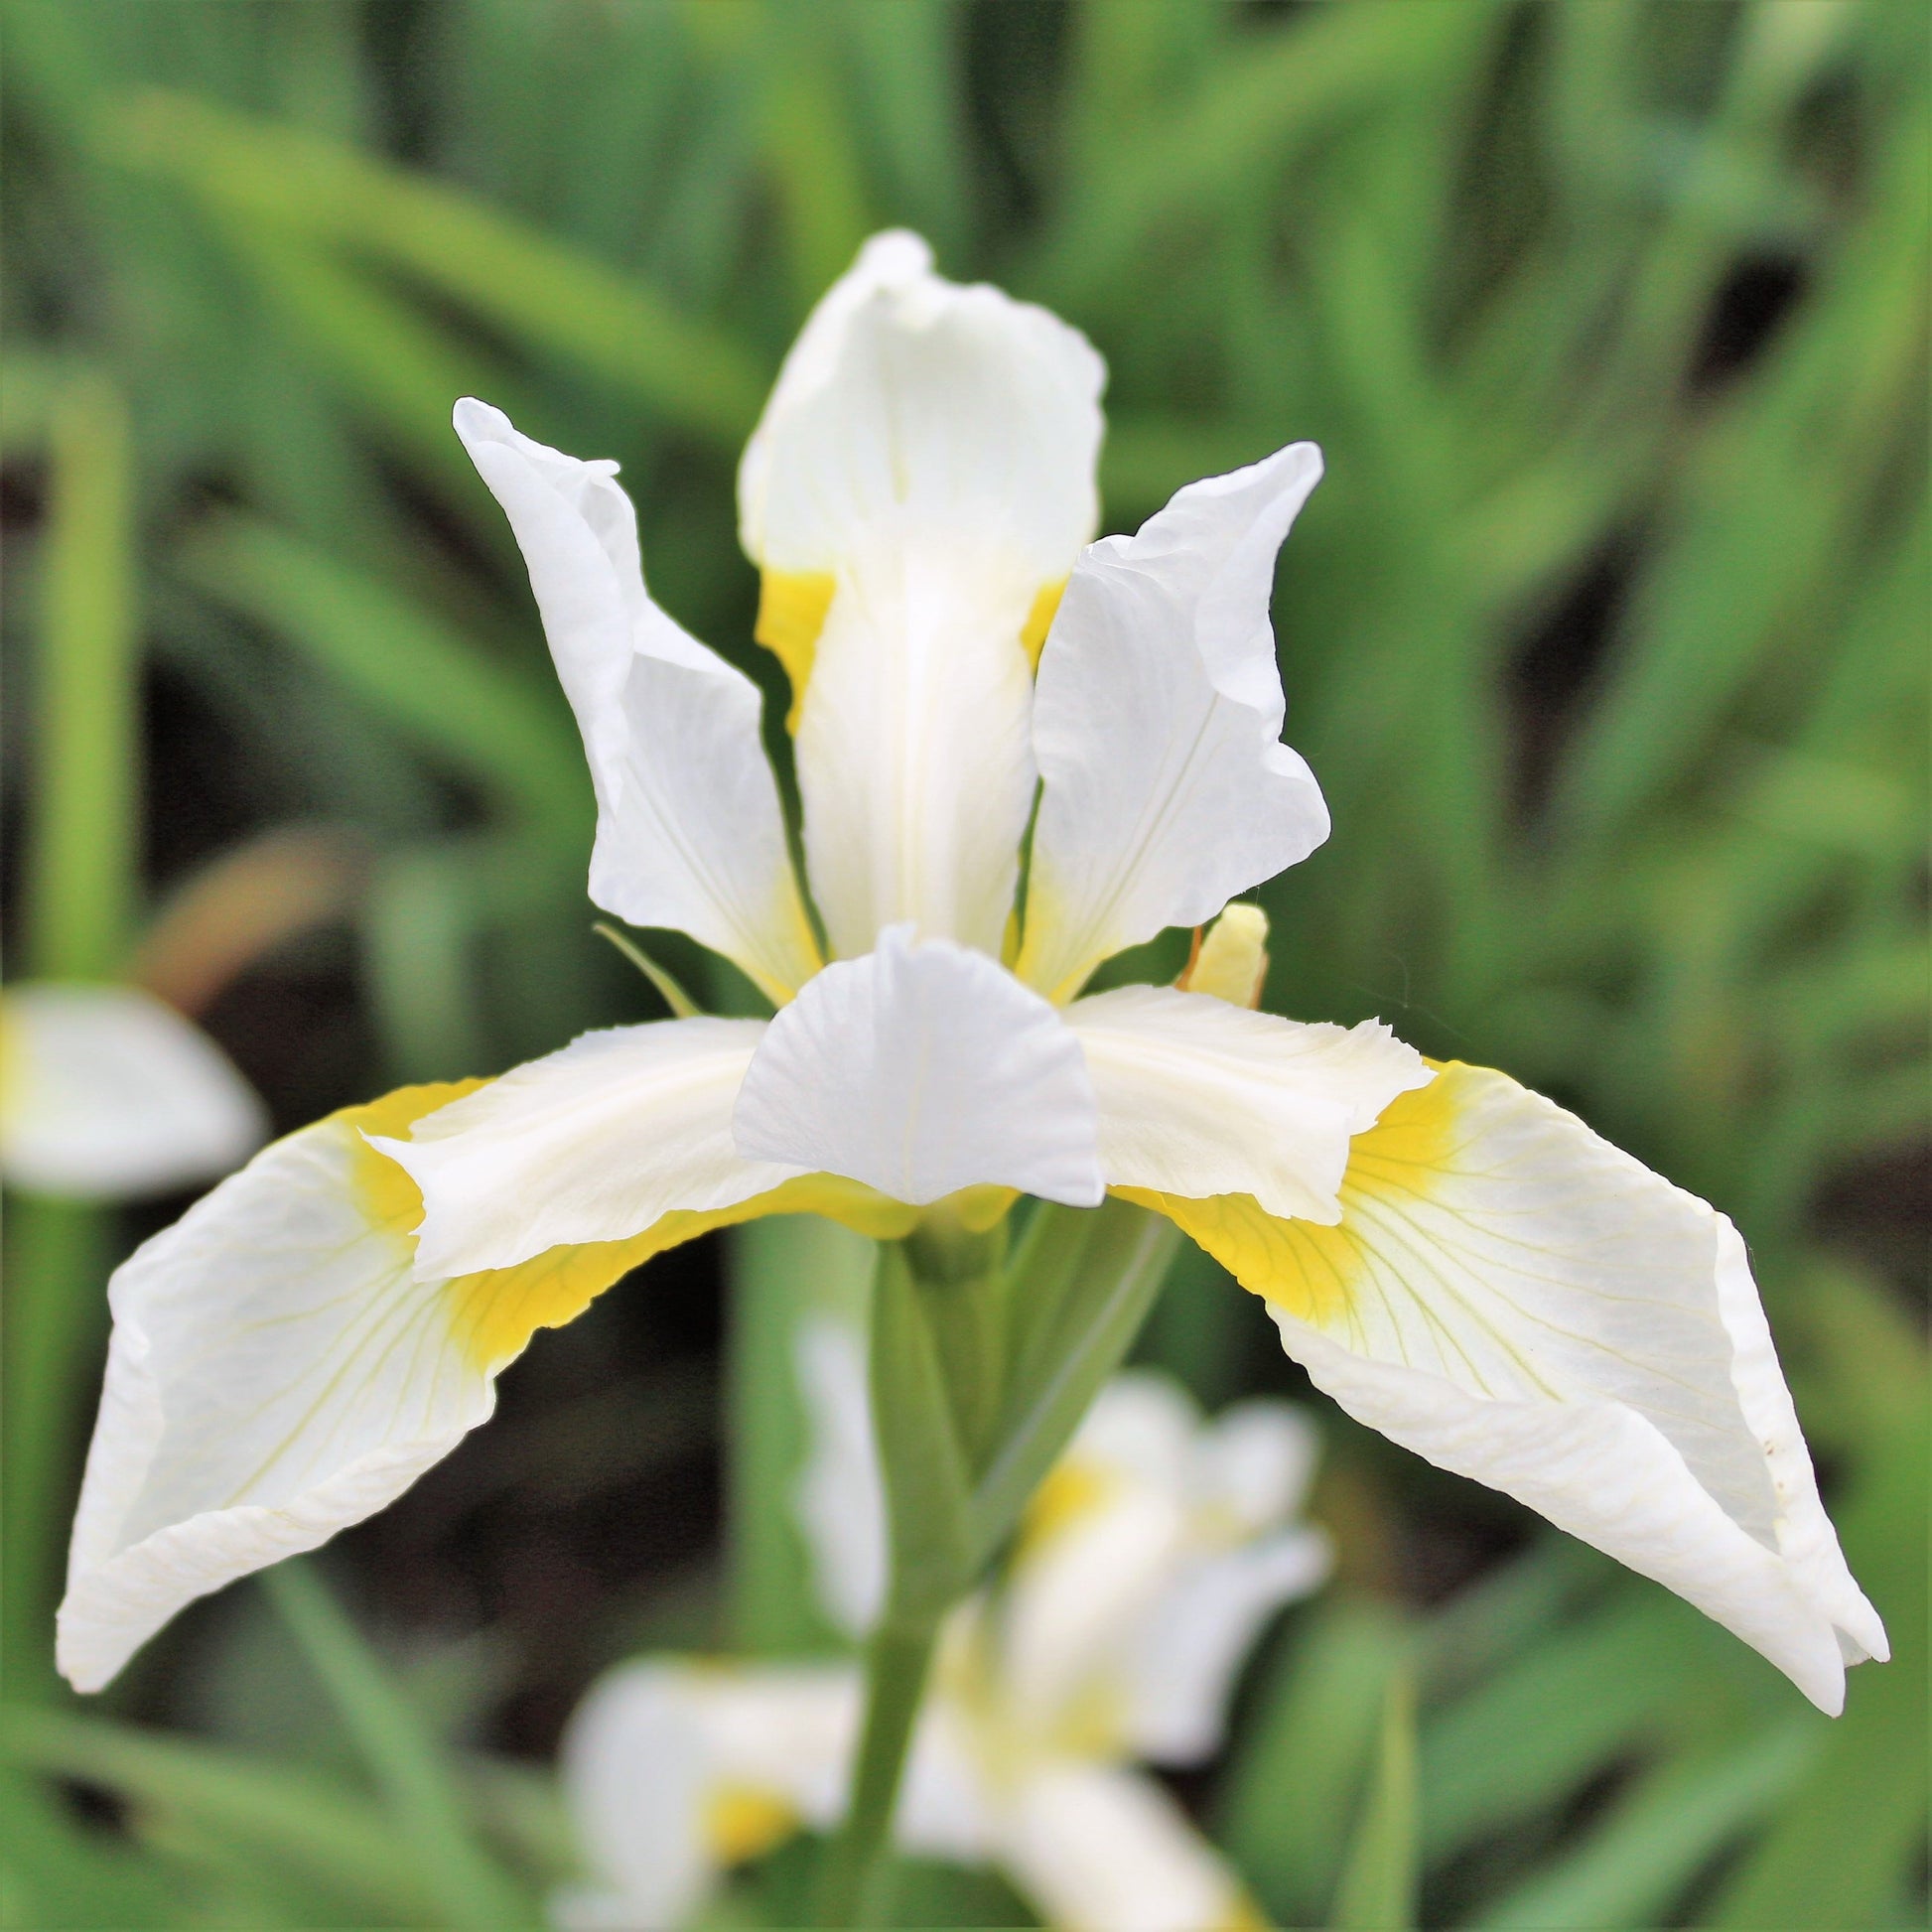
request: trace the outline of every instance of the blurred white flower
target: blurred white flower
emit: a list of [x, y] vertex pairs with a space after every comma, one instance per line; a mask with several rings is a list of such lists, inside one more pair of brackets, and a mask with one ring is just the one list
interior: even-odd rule
[[23, 981], [0, 994], [0, 1178], [22, 1190], [74, 1199], [108, 1200], [162, 1194], [218, 1176], [239, 1165], [267, 1137], [267, 1115], [258, 1097], [216, 1044], [181, 1013], [146, 991], [125, 985]]
[[[1307, 1417], [1280, 1401], [1243, 1402], [1207, 1424], [1170, 1379], [1135, 1371], [1110, 1382], [1028, 1512], [1003, 1579], [950, 1617], [907, 1766], [895, 1832], [906, 1851], [998, 1866], [1052, 1924], [1106, 1932], [1184, 1932], [1253, 1920], [1237, 1878], [1143, 1764], [1194, 1765], [1217, 1750], [1234, 1673], [1272, 1612], [1320, 1584], [1330, 1561], [1324, 1536], [1297, 1519], [1316, 1450]], [[651, 1657], [613, 1671], [588, 1697], [565, 1736], [563, 1776], [586, 1849], [606, 1883], [568, 1895], [560, 1910], [572, 1925], [674, 1926], [691, 1916], [731, 1864], [769, 1849], [798, 1828], [828, 1829], [840, 1816], [863, 1691], [854, 1665], [741, 1665]], [[876, 1610], [885, 1558], [878, 1476], [867, 1432], [863, 1350], [853, 1329], [829, 1320], [802, 1328], [798, 1355], [815, 1443], [798, 1498], [828, 1613], [856, 1635]]]

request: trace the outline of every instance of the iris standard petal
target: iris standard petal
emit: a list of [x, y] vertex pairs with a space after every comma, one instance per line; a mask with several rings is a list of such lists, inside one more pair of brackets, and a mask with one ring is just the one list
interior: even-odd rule
[[747, 1161], [819, 1169], [866, 1184], [900, 1202], [925, 1204], [970, 1185], [1004, 1185], [1073, 1205], [1096, 1205], [1103, 1194], [1093, 1094], [1079, 1042], [1050, 1006], [985, 955], [941, 939], [915, 944], [908, 925], [888, 929], [874, 954], [828, 966], [767, 1027], [739, 1093], [734, 1121], [737, 1150]]
[[268, 1117], [259, 1099], [213, 1041], [172, 1007], [137, 987], [50, 983], [11, 985], [0, 1004], [0, 1173], [12, 1186], [71, 1198], [110, 1199], [165, 1192], [210, 1178], [238, 1165], [265, 1138]]
[[1322, 470], [1314, 445], [1297, 444], [1250, 468], [1186, 486], [1132, 538], [1110, 536], [1084, 552], [1069, 581], [1040, 659], [1032, 737], [1042, 784], [1031, 864], [1020, 975], [1057, 1000], [1071, 997], [1099, 961], [1172, 925], [1199, 925], [1236, 895], [1303, 859], [1328, 836], [1328, 816], [1317, 785], [1301, 756], [1279, 742], [1285, 707], [1268, 612], [1277, 549]]
[[1033, 1774], [1014, 1795], [1001, 1831], [1003, 1863], [1048, 1923], [1069, 1932], [1207, 1932], [1262, 1922], [1231, 1869], [1191, 1824], [1173, 1797], [1153, 1779], [1124, 1767], [1068, 1760]]
[[1247, 1010], [1209, 995], [1133, 985], [1078, 1001], [1064, 1010], [1064, 1020], [1082, 1045], [1098, 1102], [1101, 1163], [1110, 1186], [1186, 1195], [1244, 1194], [1257, 1196], [1272, 1213], [1332, 1223], [1341, 1213], [1337, 1196], [1352, 1137], [1371, 1125], [1396, 1095], [1431, 1078], [1423, 1058], [1375, 1021], [1356, 1026], [1306, 1025]]
[[1237, 1195], [1198, 1201], [1149, 1197], [1270, 1304], [1288, 1349], [1350, 1414], [1443, 1466], [1503, 1489], [1597, 1548], [1672, 1588], [1763, 1652], [1826, 1711], [1841, 1708], [1844, 1660], [1885, 1654], [1882, 1626], [1850, 1576], [1823, 1510], [1736, 1233], [1723, 1216], [1623, 1155], [1553, 1104], [1489, 1069], [1449, 1065], [1428, 1087], [1403, 1096], [1353, 1146], [1336, 1227], [1274, 1219]]
[[793, 681], [804, 843], [814, 896], [835, 953], [860, 956], [897, 920], [997, 953], [1008, 918], [1035, 779], [1030, 734], [1032, 635], [1094, 526], [1103, 363], [1083, 338], [1052, 316], [986, 286], [960, 287], [931, 274], [929, 249], [913, 235], [876, 236], [807, 322], [745, 455], [739, 486], [742, 542], [765, 575], [759, 634], [784, 660]]
[[517, 433], [500, 411], [468, 398], [455, 409], [457, 432], [510, 521], [524, 557], [557, 669], [581, 726], [600, 815], [589, 880], [592, 899], [632, 924], [680, 928], [737, 963], [774, 1000], [782, 1001], [817, 968], [818, 954], [791, 867], [780, 802], [759, 737], [760, 696], [752, 682], [682, 630], [648, 596], [642, 577], [632, 508], [610, 462], [579, 462]]

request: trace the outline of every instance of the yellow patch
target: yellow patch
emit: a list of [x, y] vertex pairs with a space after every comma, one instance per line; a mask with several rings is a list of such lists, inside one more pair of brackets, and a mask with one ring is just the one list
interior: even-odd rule
[[1215, 997], [1228, 1003], [1252, 1009], [1258, 1004], [1270, 961], [1266, 946], [1270, 922], [1260, 906], [1235, 902], [1227, 906], [1202, 935], [1198, 930], [1187, 967], [1176, 983], [1177, 989]]
[[1021, 640], [1027, 652], [1031, 666], [1036, 672], [1040, 655], [1066, 586], [1066, 578], [1042, 587], [1035, 597], [1021, 632]]
[[795, 573], [766, 571], [761, 575], [759, 605], [755, 627], [756, 640], [776, 655], [786, 672], [793, 696], [786, 720], [787, 731], [795, 732], [815, 656], [816, 645], [837, 586], [833, 575], [822, 572]]
[[1358, 1207], [1361, 1203], [1427, 1196], [1455, 1150], [1463, 1065], [1431, 1063], [1439, 1076], [1426, 1087], [1398, 1095], [1372, 1128], [1354, 1138], [1339, 1194], [1343, 1219], [1334, 1226], [1273, 1216], [1245, 1193], [1189, 1198], [1139, 1188], [1115, 1188], [1114, 1192], [1167, 1215], [1244, 1287], [1312, 1325], [1327, 1326], [1343, 1314], [1369, 1264]]
[[1051, 1468], [1027, 1506], [1022, 1522], [1018, 1546], [1020, 1553], [1031, 1552], [1064, 1531], [1069, 1525], [1103, 1505], [1116, 1485], [1106, 1472], [1074, 1458], [1065, 1458]]
[[724, 1785], [709, 1795], [704, 1808], [703, 1832], [709, 1851], [719, 1863], [729, 1865], [752, 1860], [776, 1847], [797, 1830], [800, 1820], [795, 1808], [778, 1795], [751, 1786]]
[[[775, 1213], [815, 1212], [875, 1239], [897, 1239], [910, 1231], [919, 1211], [858, 1182], [828, 1174], [807, 1174], [729, 1207], [705, 1212], [674, 1209], [631, 1238], [607, 1242], [560, 1245], [513, 1267], [473, 1273], [448, 1280], [452, 1330], [471, 1361], [492, 1374], [521, 1352], [537, 1328], [567, 1324], [618, 1279], [660, 1252], [721, 1227]], [[487, 1083], [472, 1081], [402, 1088], [372, 1103], [345, 1110], [335, 1117], [358, 1132], [354, 1152], [354, 1182], [361, 1206], [373, 1223], [412, 1236], [424, 1215], [421, 1192], [407, 1172], [359, 1138], [363, 1132], [399, 1138], [426, 1115]]]

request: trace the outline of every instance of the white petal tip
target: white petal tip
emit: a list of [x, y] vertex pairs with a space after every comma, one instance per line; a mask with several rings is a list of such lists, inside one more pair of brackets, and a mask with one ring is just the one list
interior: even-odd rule
[[883, 287], [900, 285], [932, 271], [934, 259], [933, 249], [923, 237], [909, 229], [897, 228], [882, 231], [870, 237], [862, 246], [854, 268]]

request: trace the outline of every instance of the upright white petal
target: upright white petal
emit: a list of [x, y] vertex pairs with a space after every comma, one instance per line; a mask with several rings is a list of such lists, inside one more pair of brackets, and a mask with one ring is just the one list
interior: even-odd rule
[[409, 1139], [372, 1137], [372, 1144], [410, 1173], [424, 1195], [417, 1267], [429, 1276], [509, 1267], [559, 1244], [626, 1240], [674, 1209], [701, 1212], [730, 1207], [803, 1173], [803, 1168], [741, 1159], [731, 1138], [733, 1104], [766, 1028], [757, 1021], [699, 1018], [593, 1032], [420, 1120]]
[[1420, 1056], [1374, 1021], [1353, 1028], [1300, 1024], [1173, 988], [1132, 986], [1078, 1001], [1063, 1011], [1066, 1024], [1080, 1040], [1099, 1102], [1101, 1163], [1110, 1184], [1194, 1196], [1234, 1193], [1253, 1195], [1272, 1213], [1333, 1223], [1342, 1212], [1336, 1194], [1347, 1162], [1350, 1138], [1370, 1126], [1397, 1093], [1427, 1083], [1430, 1072]]
[[215, 1043], [176, 1010], [136, 987], [48, 983], [9, 986], [0, 1009], [0, 1174], [18, 1188], [75, 1198], [108, 1199], [167, 1192], [225, 1173], [259, 1146], [267, 1131], [267, 1111]]
[[759, 738], [760, 697], [753, 683], [679, 627], [644, 590], [632, 506], [617, 482], [615, 462], [579, 462], [516, 432], [500, 411], [469, 398], [456, 405], [455, 428], [508, 517], [527, 565], [555, 664], [584, 736], [600, 813], [589, 888], [595, 901], [635, 925], [678, 927], [736, 962], [774, 999], [786, 998], [817, 967], [816, 949], [793, 877], [776, 786]]
[[845, 1771], [856, 1733], [862, 1686], [850, 1666], [736, 1667], [660, 1657], [622, 1665], [596, 1683], [567, 1727], [559, 1753], [564, 1791], [586, 1855], [610, 1890], [566, 1893], [559, 1915], [566, 1924], [657, 1931], [686, 1924], [731, 1864], [769, 1849], [800, 1827], [827, 1828], [843, 1808]]
[[386, 1212], [364, 1170], [378, 1166], [347, 1116], [335, 1116], [270, 1147], [118, 1268], [108, 1288], [113, 1327], [104, 1389], [73, 1533], [58, 1650], [61, 1669], [79, 1690], [99, 1689], [141, 1643], [187, 1602], [242, 1575], [318, 1544], [387, 1504], [491, 1411], [491, 1364], [473, 1349], [463, 1304], [446, 1283], [416, 1281], [407, 1229]]
[[834, 950], [848, 958], [870, 951], [882, 927], [899, 921], [997, 953], [1008, 916], [1035, 777], [1030, 741], [1031, 667], [1023, 633], [1094, 528], [1103, 364], [1081, 336], [1049, 315], [985, 286], [959, 287], [930, 273], [930, 251], [915, 236], [878, 235], [808, 321], [746, 453], [739, 481], [742, 542], [767, 580], [822, 584], [822, 629], [787, 653], [794, 678], [805, 677], [796, 744], [808, 870]]
[[[1736, 1232], [1725, 1218], [1591, 1134], [1581, 1122], [1494, 1071], [1451, 1065], [1356, 1142], [1334, 1229], [1285, 1222], [1245, 1230], [1216, 1202], [1191, 1231], [1269, 1299], [1287, 1348], [1349, 1413], [1441, 1465], [1506, 1490], [1578, 1536], [1674, 1589], [1762, 1651], [1827, 1712], [1842, 1706], [1844, 1661], [1886, 1654], [1882, 1626], [1849, 1575], [1821, 1503]], [[1167, 1203], [1185, 1227], [1196, 1204]]]
[[745, 1077], [733, 1121], [737, 1147], [746, 1160], [817, 1169], [862, 1181], [900, 1201], [924, 1204], [972, 1184], [1006, 1185], [1073, 1205], [1096, 1205], [1103, 1193], [1092, 1089], [1078, 1042], [1054, 1010], [985, 955], [940, 939], [914, 945], [910, 925], [887, 930], [876, 953], [827, 967], [770, 1023]]
[[1068, 1759], [1028, 1778], [1011, 1807], [1003, 1837], [1008, 1868], [1049, 1924], [1073, 1932], [1207, 1932], [1260, 1922], [1234, 1874], [1158, 1782], [1124, 1767]]
[[1133, 538], [1107, 537], [1084, 552], [1069, 582], [1040, 659], [1032, 730], [1042, 789], [1033, 848], [1021, 975], [1057, 1000], [1071, 997], [1099, 961], [1172, 925], [1203, 924], [1234, 896], [1307, 857], [1329, 833], [1325, 804], [1303, 758], [1279, 742], [1286, 711], [1268, 613], [1277, 549], [1322, 471], [1315, 446], [1299, 443], [1252, 467], [1186, 486]]

